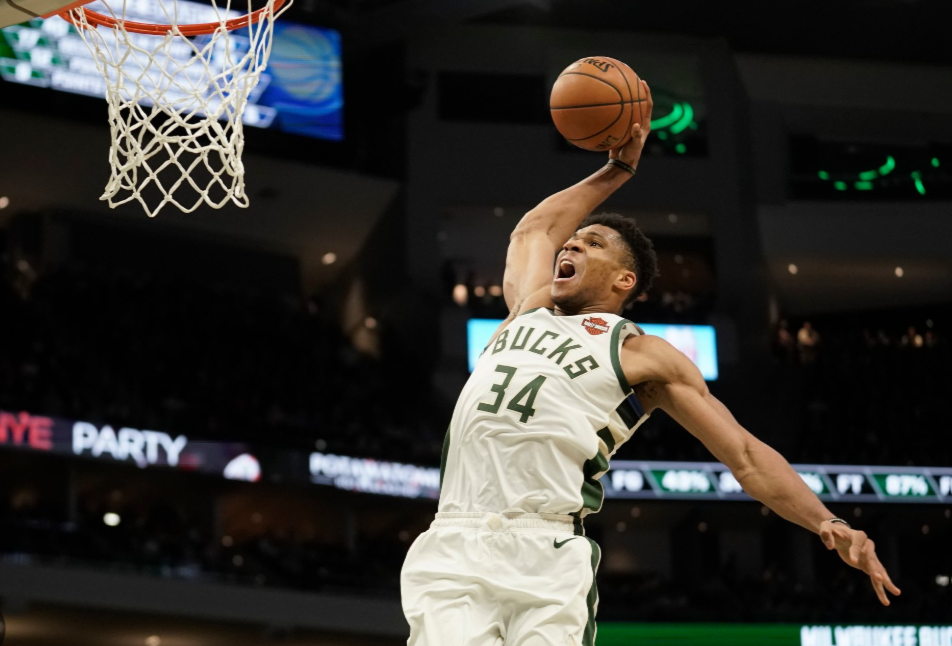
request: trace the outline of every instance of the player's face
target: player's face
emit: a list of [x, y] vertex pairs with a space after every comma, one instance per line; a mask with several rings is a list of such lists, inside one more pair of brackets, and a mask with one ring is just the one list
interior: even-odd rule
[[551, 290], [552, 301], [563, 311], [578, 311], [587, 306], [597, 304], [609, 307], [620, 306], [627, 292], [615, 290], [616, 283], [627, 275], [629, 280], [634, 280], [634, 274], [624, 267], [621, 260], [625, 252], [624, 243], [614, 229], [601, 225], [591, 225], [576, 232], [564, 245], [556, 260], [555, 274]]

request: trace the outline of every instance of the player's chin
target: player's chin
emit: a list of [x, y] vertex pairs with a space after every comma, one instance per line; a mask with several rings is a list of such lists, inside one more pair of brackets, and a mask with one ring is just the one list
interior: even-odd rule
[[554, 279], [550, 292], [553, 301], [557, 303], [561, 299], [570, 296], [573, 290], [571, 288], [565, 281], [558, 279]]
[[550, 294], [552, 302], [561, 309], [566, 310], [572, 309], [580, 299], [581, 293], [581, 285], [576, 281], [566, 281], [557, 279], [553, 284]]

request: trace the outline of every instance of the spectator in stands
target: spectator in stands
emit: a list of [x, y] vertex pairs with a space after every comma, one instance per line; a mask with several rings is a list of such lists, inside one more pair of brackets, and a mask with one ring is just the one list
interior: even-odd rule
[[29, 411], [97, 423], [166, 430], [200, 438], [239, 441], [271, 441], [307, 449], [320, 437], [331, 451], [373, 457], [384, 454], [395, 460], [418, 463], [439, 462], [446, 416], [436, 406], [423, 404], [399, 392], [407, 382], [389, 377], [402, 366], [382, 362], [358, 353], [333, 322], [321, 319], [321, 309], [314, 301], [229, 289], [184, 279], [105, 266], [89, 267], [74, 262], [38, 276], [29, 289], [18, 293], [9, 278], [0, 284], [0, 300], [11, 330], [0, 338], [0, 409]]
[[789, 329], [789, 325], [787, 320], [783, 319], [780, 322], [775, 340], [775, 349], [779, 360], [785, 364], [793, 364], [796, 354], [796, 343], [794, 338]]
[[805, 321], [802, 326], [797, 335], [797, 346], [799, 351], [800, 363], [805, 366], [811, 366], [815, 364], [818, 356], [818, 347], [820, 343], [820, 336], [809, 321]]
[[924, 340], [922, 335], [918, 334], [914, 326], [909, 326], [908, 330], [903, 336], [901, 340], [901, 346], [905, 348], [922, 348], [924, 344]]

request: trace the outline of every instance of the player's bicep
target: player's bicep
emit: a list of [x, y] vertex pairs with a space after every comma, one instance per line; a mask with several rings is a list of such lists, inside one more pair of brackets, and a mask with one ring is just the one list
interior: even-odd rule
[[512, 234], [507, 254], [503, 286], [506, 305], [512, 309], [541, 288], [550, 284], [553, 276], [555, 256], [559, 245], [551, 240], [547, 232], [543, 230], [529, 230], [519, 227]]
[[660, 408], [705, 445], [715, 457], [733, 470], [743, 469], [752, 437], [710, 392], [698, 368], [682, 353], [659, 337], [632, 337], [623, 348], [622, 366], [630, 380], [636, 379], [651, 385], [648, 389], [653, 401], [643, 403], [648, 408]]

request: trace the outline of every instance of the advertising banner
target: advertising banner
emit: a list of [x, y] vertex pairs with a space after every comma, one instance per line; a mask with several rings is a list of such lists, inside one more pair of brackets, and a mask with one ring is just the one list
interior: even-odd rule
[[[254, 482], [262, 479], [289, 482], [306, 482], [356, 492], [412, 498], [439, 498], [440, 468], [318, 452], [291, 451], [231, 442], [197, 441], [180, 434], [36, 415], [28, 412], [0, 412], [0, 448], [12, 448], [131, 464], [141, 468], [166, 467], [216, 475], [224, 478]], [[824, 501], [842, 502], [952, 503], [952, 467], [888, 467], [845, 465], [792, 465], [811, 490]], [[607, 499], [702, 500], [751, 501], [727, 467], [720, 463], [631, 461], [615, 460], [601, 480]]]
[[249, 446], [239, 443], [190, 441], [188, 437], [160, 431], [96, 424], [37, 415], [25, 411], [15, 412], [0, 411], [0, 448], [16, 448], [133, 464], [141, 468], [157, 466], [173, 467], [185, 470], [216, 474], [225, 477], [248, 474], [246, 457], [239, 462], [246, 465], [244, 470], [235, 467], [227, 468], [237, 457], [249, 455]]

